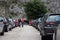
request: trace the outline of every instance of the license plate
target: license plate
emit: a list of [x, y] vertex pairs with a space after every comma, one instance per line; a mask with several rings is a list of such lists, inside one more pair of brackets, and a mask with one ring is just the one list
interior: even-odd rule
[[53, 27], [43, 27], [46, 28], [55, 28]]

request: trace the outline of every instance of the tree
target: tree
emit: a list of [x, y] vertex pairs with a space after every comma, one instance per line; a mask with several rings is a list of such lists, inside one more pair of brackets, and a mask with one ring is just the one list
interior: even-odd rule
[[34, 1], [30, 1], [26, 3], [25, 7], [25, 11], [27, 15], [27, 17], [29, 20], [32, 19], [36, 19], [43, 15], [47, 12], [47, 9], [44, 3], [40, 0], [32, 0]]

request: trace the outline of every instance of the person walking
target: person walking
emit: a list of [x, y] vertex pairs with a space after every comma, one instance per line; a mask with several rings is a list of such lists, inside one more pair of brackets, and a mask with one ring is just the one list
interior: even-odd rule
[[21, 24], [23, 28], [24, 22], [24, 18], [21, 18]]
[[21, 25], [21, 19], [18, 19], [18, 24], [20, 28]]

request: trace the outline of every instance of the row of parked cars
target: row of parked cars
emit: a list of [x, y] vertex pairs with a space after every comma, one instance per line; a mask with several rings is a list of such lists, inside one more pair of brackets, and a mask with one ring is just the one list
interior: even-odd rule
[[[34, 20], [30, 20], [29, 25], [33, 26], [34, 27], [39, 30], [41, 37], [42, 40], [58, 40], [55, 38], [57, 38], [56, 34], [57, 36], [57, 31], [60, 26], [60, 14], [59, 13], [55, 14], [53, 13], [49, 13], [44, 16], [38, 19]], [[54, 35], [54, 39], [53, 37]]]
[[18, 21], [11, 18], [7, 18], [2, 16], [0, 16], [0, 35], [4, 35], [4, 32], [6, 32], [10, 31], [17, 26], [18, 26]]
[[39, 30], [39, 26], [41, 22], [41, 18], [37, 18], [39, 19], [31, 20], [29, 21], [29, 25], [33, 26], [34, 27]]

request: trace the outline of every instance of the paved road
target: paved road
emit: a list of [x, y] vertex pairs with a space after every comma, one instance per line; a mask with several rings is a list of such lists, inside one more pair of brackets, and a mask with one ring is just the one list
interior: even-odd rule
[[13, 29], [12, 31], [6, 32], [4, 36], [0, 36], [0, 40], [40, 40], [41, 39], [40, 36], [39, 32], [34, 28], [31, 26], [26, 25], [22, 28], [23, 27], [19, 28], [19, 27]]
[[60, 40], [60, 29], [58, 29], [57, 32], [57, 40]]

